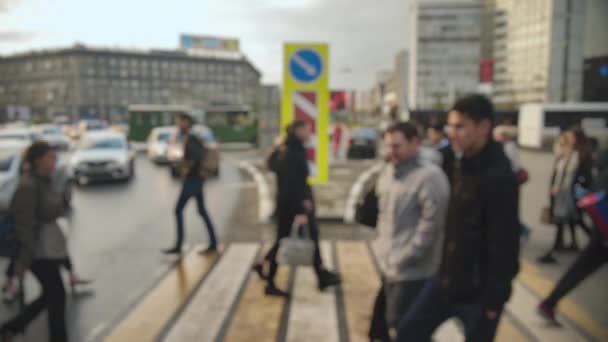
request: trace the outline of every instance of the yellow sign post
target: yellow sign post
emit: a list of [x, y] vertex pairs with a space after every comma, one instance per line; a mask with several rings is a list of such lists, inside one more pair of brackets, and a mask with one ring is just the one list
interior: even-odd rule
[[314, 184], [326, 183], [329, 177], [328, 160], [329, 153], [328, 149], [329, 141], [328, 131], [329, 123], [329, 49], [327, 44], [307, 44], [285, 43], [283, 64], [284, 66], [281, 123], [282, 130], [293, 121], [297, 119], [308, 121], [311, 125], [313, 136], [310, 143], [306, 147], [311, 175], [310, 182]]

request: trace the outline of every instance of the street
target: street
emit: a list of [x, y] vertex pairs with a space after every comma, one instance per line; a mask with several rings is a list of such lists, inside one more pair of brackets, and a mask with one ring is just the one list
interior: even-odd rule
[[[92, 291], [69, 296], [68, 323], [71, 341], [97, 341], [130, 310], [133, 305], [172, 268], [175, 258], [163, 256], [160, 251], [174, 243], [175, 234], [173, 210], [180, 188], [180, 182], [171, 178], [166, 168], [154, 165], [141, 155], [136, 162], [136, 176], [131, 183], [105, 183], [75, 188], [73, 213], [63, 223], [67, 231], [72, 259], [77, 273], [94, 281], [92, 285], [84, 288]], [[223, 239], [238, 200], [240, 176], [234, 163], [225, 160], [221, 169], [221, 178], [206, 185], [207, 206], [216, 226], [218, 237]], [[186, 242], [189, 246], [206, 245], [206, 233], [202, 221], [195, 210], [194, 201], [187, 208], [185, 213], [186, 229]], [[37, 337], [46, 334], [46, 316], [42, 315], [27, 331], [28, 341], [38, 341]], [[34, 280], [29, 276], [27, 280], [28, 300], [32, 299], [38, 291]], [[0, 322], [15, 313], [15, 307], [11, 309], [4, 305], [0, 305]], [[2, 260], [2, 271], [5, 264]]]

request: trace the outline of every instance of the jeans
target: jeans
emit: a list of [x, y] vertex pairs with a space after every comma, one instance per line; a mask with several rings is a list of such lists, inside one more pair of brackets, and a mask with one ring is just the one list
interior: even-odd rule
[[565, 274], [559, 281], [549, 296], [545, 301], [545, 303], [553, 307], [569, 292], [576, 287], [587, 277], [597, 270], [604, 264], [608, 262], [608, 247], [604, 245], [601, 238], [592, 238], [587, 247], [582, 252]]
[[426, 280], [413, 280], [411, 281], [389, 282], [384, 282], [379, 291], [376, 298], [369, 336], [371, 340], [391, 341], [390, 335], [390, 331], [398, 328], [400, 322], [416, 299], [426, 282]]
[[66, 297], [62, 279], [60, 273], [61, 261], [40, 259], [33, 262], [31, 266], [31, 271], [40, 283], [42, 292], [36, 300], [26, 306], [23, 311], [6, 325], [12, 331], [21, 332], [45, 309], [47, 309], [48, 315], [49, 337], [50, 342], [68, 342], [66, 328], [65, 317]]
[[502, 311], [502, 307], [497, 314], [497, 318], [492, 320], [488, 318], [485, 313], [486, 309], [484, 305], [476, 301], [464, 302], [452, 302], [442, 294], [439, 278], [433, 278], [427, 282], [416, 300], [404, 318], [400, 322], [396, 341], [400, 342], [413, 341], [430, 341], [435, 330], [444, 322], [453, 317], [459, 318], [463, 322], [466, 341], [471, 342], [486, 342], [493, 341]]
[[215, 234], [214, 226], [205, 206], [203, 191], [204, 180], [196, 177], [187, 177], [185, 180], [179, 197], [177, 203], [175, 211], [177, 226], [177, 237], [176, 248], [180, 249], [183, 243], [184, 228], [183, 217], [183, 211], [190, 198], [194, 197], [197, 203], [198, 211], [206, 225], [210, 242], [210, 248], [214, 248], [217, 247], [217, 242]]
[[[296, 214], [292, 212], [279, 208], [277, 211], [277, 233], [275, 241], [265, 258], [269, 263], [268, 283], [273, 286], [278, 268], [278, 264], [276, 259], [280, 244], [281, 239], [290, 236]], [[319, 275], [323, 269], [319, 245], [319, 231], [314, 212], [308, 216], [309, 223], [308, 226], [308, 232], [315, 245], [314, 259], [313, 263], [316, 274]]]

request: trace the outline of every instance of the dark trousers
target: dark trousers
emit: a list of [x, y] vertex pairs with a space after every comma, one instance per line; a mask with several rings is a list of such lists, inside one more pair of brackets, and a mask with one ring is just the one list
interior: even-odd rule
[[426, 283], [426, 280], [414, 280], [412, 281], [388, 282], [384, 282], [379, 290], [375, 301], [369, 336], [371, 341], [391, 341], [390, 334], [391, 329], [397, 329], [402, 318], [403, 319], [408, 310], [414, 302]]
[[175, 210], [177, 229], [177, 236], [176, 247], [181, 248], [183, 241], [184, 230], [183, 215], [183, 211], [190, 198], [194, 197], [196, 201], [199, 214], [203, 219], [206, 225], [210, 242], [210, 247], [217, 247], [217, 242], [215, 234], [214, 226], [205, 206], [203, 190], [204, 182], [202, 179], [194, 177], [189, 177], [185, 179]]
[[62, 279], [60, 273], [61, 262], [54, 260], [35, 260], [31, 266], [31, 271], [40, 283], [42, 292], [36, 300], [26, 306], [23, 311], [6, 325], [11, 331], [22, 332], [44, 309], [48, 310], [49, 342], [68, 342], [66, 328], [65, 317], [66, 297]]
[[493, 341], [496, 331], [502, 310], [498, 313], [498, 317], [493, 320], [488, 319], [485, 312], [486, 308], [480, 303], [475, 301], [471, 302], [454, 302], [445, 297], [441, 290], [440, 283], [438, 278], [433, 278], [427, 282], [416, 300], [400, 323], [397, 338], [397, 342], [418, 341], [431, 341], [432, 336], [436, 329], [444, 322], [452, 317], [456, 317], [460, 319], [464, 326], [466, 342], [486, 342]]
[[[285, 209], [279, 207], [277, 211], [277, 231], [276, 238], [273, 245], [266, 255], [265, 260], [269, 262], [268, 284], [274, 285], [275, 278], [278, 268], [278, 264], [276, 259], [280, 244], [281, 239], [290, 236], [296, 214], [292, 211]], [[314, 263], [314, 270], [318, 276], [323, 269], [323, 265], [319, 245], [319, 232], [318, 225], [314, 212], [308, 216], [309, 223], [308, 226], [308, 233], [315, 244]]]
[[[7, 268], [5, 272], [7, 279], [11, 279], [11, 278], [15, 277], [15, 261], [13, 258], [9, 263]], [[70, 257], [66, 257], [66, 258], [58, 260], [58, 263], [71, 273], [73, 270], [73, 266]]]
[[559, 301], [568, 293], [576, 287], [586, 278], [593, 273], [603, 265], [608, 262], [608, 247], [604, 245], [601, 238], [592, 238], [592, 239], [576, 260], [559, 281], [545, 302], [547, 304], [551, 306], [556, 306]]

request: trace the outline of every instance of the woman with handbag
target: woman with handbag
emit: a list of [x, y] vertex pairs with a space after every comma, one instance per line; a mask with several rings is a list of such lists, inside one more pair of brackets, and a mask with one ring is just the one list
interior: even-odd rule
[[[587, 232], [589, 231], [581, 217], [581, 211], [576, 207], [574, 193], [574, 189], [577, 184], [585, 188], [589, 188], [591, 181], [591, 156], [587, 147], [585, 134], [579, 129], [573, 128], [561, 134], [555, 148], [556, 160], [550, 186], [550, 206], [543, 221], [549, 221], [557, 226], [553, 247], [537, 260], [541, 263], [549, 264], [557, 262], [553, 254], [554, 252], [566, 250], [579, 250], [576, 236], [576, 225], [580, 226]], [[564, 229], [567, 224], [570, 228], [571, 244], [567, 249], [564, 245]]]
[[68, 342], [65, 319], [65, 291], [60, 272], [61, 262], [68, 257], [66, 240], [56, 220], [64, 213], [62, 196], [54, 189], [50, 177], [56, 167], [56, 155], [50, 144], [43, 142], [35, 142], [26, 150], [25, 159], [31, 167], [30, 172], [22, 177], [11, 204], [11, 211], [15, 220], [17, 236], [20, 248], [15, 267], [15, 273], [21, 277], [26, 270], [30, 270], [41, 284], [42, 292], [36, 300], [26, 306], [21, 313], [0, 327], [0, 341], [5, 342], [11, 341], [15, 335], [22, 332], [45, 308], [48, 313], [49, 335], [49, 342]]

